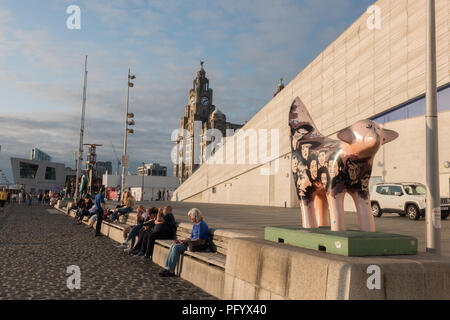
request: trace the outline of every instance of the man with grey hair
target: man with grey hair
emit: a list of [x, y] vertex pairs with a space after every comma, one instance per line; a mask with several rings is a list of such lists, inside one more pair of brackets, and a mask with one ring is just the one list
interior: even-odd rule
[[159, 273], [160, 276], [165, 277], [171, 277], [175, 275], [174, 271], [178, 261], [179, 255], [187, 250], [188, 246], [192, 250], [193, 247], [205, 245], [209, 239], [209, 228], [207, 224], [203, 219], [203, 216], [200, 210], [196, 208], [192, 208], [188, 213], [189, 218], [193, 224], [193, 228], [190, 237], [184, 240], [174, 240], [174, 241], [169, 250], [165, 265], [167, 269]]

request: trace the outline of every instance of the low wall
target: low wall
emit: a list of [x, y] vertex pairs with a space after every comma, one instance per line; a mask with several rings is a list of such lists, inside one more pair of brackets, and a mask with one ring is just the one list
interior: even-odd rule
[[[404, 299], [450, 299], [450, 257], [435, 257], [429, 254], [421, 254], [409, 256], [364, 257], [346, 257], [274, 243], [260, 239], [231, 239], [229, 245], [225, 270], [224, 299], [240, 299], [250, 300], [257, 299], [334, 300], [385, 299], [389, 300]], [[367, 283], [372, 283], [372, 271], [367, 272], [370, 265], [379, 267], [380, 289], [369, 289]]]
[[[275, 299], [308, 300], [356, 300], [443, 299], [450, 300], [450, 258], [421, 253], [417, 255], [405, 256], [361, 257], [347, 257], [295, 247], [254, 238], [237, 238], [240, 234], [223, 230], [214, 230], [214, 236], [230, 237], [227, 241], [226, 262], [224, 269], [184, 254], [176, 272], [181, 277], [219, 299], [234, 300], [270, 300]], [[103, 234], [118, 242], [122, 242], [122, 227], [118, 225], [103, 223], [101, 230]], [[169, 248], [156, 244], [152, 259], [157, 264], [164, 267]], [[368, 271], [369, 266], [379, 267], [379, 288], [369, 289], [367, 284], [375, 275]], [[74, 216], [74, 209], [69, 214]], [[67, 212], [63, 208], [59, 211]], [[187, 228], [188, 224], [181, 224]]]
[[[224, 299], [224, 290], [225, 270], [216, 266], [210, 265], [189, 256], [184, 255], [181, 259], [176, 271], [177, 274], [182, 278], [188, 281], [212, 295], [220, 299]], [[168, 252], [168, 248], [155, 244], [152, 261], [164, 268]]]

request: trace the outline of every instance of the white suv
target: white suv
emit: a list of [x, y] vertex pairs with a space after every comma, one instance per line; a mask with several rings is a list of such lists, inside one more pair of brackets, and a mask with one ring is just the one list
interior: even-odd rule
[[373, 215], [380, 218], [383, 212], [390, 212], [397, 213], [401, 216], [408, 215], [409, 219], [414, 220], [420, 219], [420, 216], [425, 215], [426, 201], [426, 188], [423, 184], [413, 183], [386, 183], [382, 184], [377, 184], [374, 188], [371, 194], [371, 206]]

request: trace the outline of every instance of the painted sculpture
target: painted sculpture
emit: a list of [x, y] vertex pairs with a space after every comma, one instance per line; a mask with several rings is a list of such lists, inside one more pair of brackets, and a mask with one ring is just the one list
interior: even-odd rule
[[332, 231], [342, 231], [346, 230], [344, 206], [344, 197], [346, 192], [353, 198], [357, 212], [359, 231], [375, 232], [374, 218], [372, 214], [370, 204], [369, 183], [374, 157], [380, 146], [397, 138], [399, 134], [394, 131], [381, 128], [378, 124], [370, 120], [362, 120], [342, 130], [337, 134], [338, 140], [329, 139], [319, 133], [302, 101], [297, 97], [292, 103], [289, 116], [289, 124], [291, 131], [291, 139], [292, 157], [291, 162], [294, 180], [299, 198], [303, 228], [314, 228], [326, 226], [330, 226]]

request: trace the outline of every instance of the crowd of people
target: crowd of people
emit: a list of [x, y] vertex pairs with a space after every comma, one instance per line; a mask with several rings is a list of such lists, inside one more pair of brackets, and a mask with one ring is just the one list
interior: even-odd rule
[[[163, 277], [170, 277], [175, 275], [174, 273], [178, 259], [180, 254], [187, 250], [196, 251], [206, 250], [210, 247], [209, 238], [209, 229], [199, 209], [193, 208], [187, 213], [193, 225], [192, 233], [189, 238], [181, 240], [176, 238], [176, 231], [177, 227], [171, 206], [167, 206], [159, 208], [153, 207], [146, 209], [143, 205], [139, 205], [136, 210], [137, 211], [136, 224], [132, 226], [127, 226], [123, 231], [123, 241], [118, 247], [131, 256], [138, 257], [144, 260], [152, 259], [155, 242], [157, 240], [173, 240], [165, 264], [166, 269], [159, 274]], [[105, 187], [102, 186], [93, 201], [90, 195], [86, 194], [79, 200], [75, 207], [77, 211], [75, 217], [76, 223], [81, 224], [84, 218], [89, 217], [87, 228], [91, 228], [96, 221], [96, 227], [95, 236], [102, 236], [101, 232], [101, 226], [103, 221], [107, 221], [111, 223], [117, 223], [121, 216], [125, 216], [134, 211], [136, 201], [130, 191], [125, 191], [121, 198], [120, 203], [114, 208], [106, 208], [105, 201]]]
[[54, 206], [59, 200], [64, 199], [60, 192], [49, 191], [43, 192], [27, 192], [23, 189], [19, 190], [7, 190], [4, 186], [0, 192], [0, 207], [3, 212], [6, 203], [7, 204], [15, 205], [14, 204], [31, 206], [35, 204], [39, 205], [43, 205]]
[[[199, 209], [193, 208], [188, 212], [188, 216], [193, 224], [192, 232], [189, 238], [181, 240], [176, 238], [177, 225], [170, 205], [161, 208], [153, 207], [147, 209], [142, 205], [138, 205], [137, 210], [136, 225], [128, 226], [123, 230], [123, 241], [118, 247], [131, 256], [139, 257], [145, 261], [152, 258], [156, 240], [173, 240], [165, 264], [166, 269], [159, 274], [163, 277], [175, 276], [174, 271], [180, 254], [187, 250], [196, 251], [208, 250], [209, 246], [209, 229]], [[121, 197], [120, 203], [113, 208], [106, 208], [105, 201], [105, 187], [101, 186], [99, 191], [93, 199], [90, 194], [84, 193], [81, 198], [71, 209], [76, 209], [75, 219], [77, 224], [81, 224], [84, 218], [88, 217], [88, 228], [92, 227], [96, 221], [95, 236], [102, 236], [101, 231], [102, 222], [118, 223], [119, 218], [133, 212], [137, 202], [130, 191], [125, 191]], [[43, 193], [28, 193], [23, 190], [16, 192], [9, 192], [3, 187], [0, 191], [0, 211], [4, 211], [5, 203], [15, 203], [33, 205], [33, 200], [39, 204], [53, 206], [64, 196], [60, 193], [50, 191]]]

